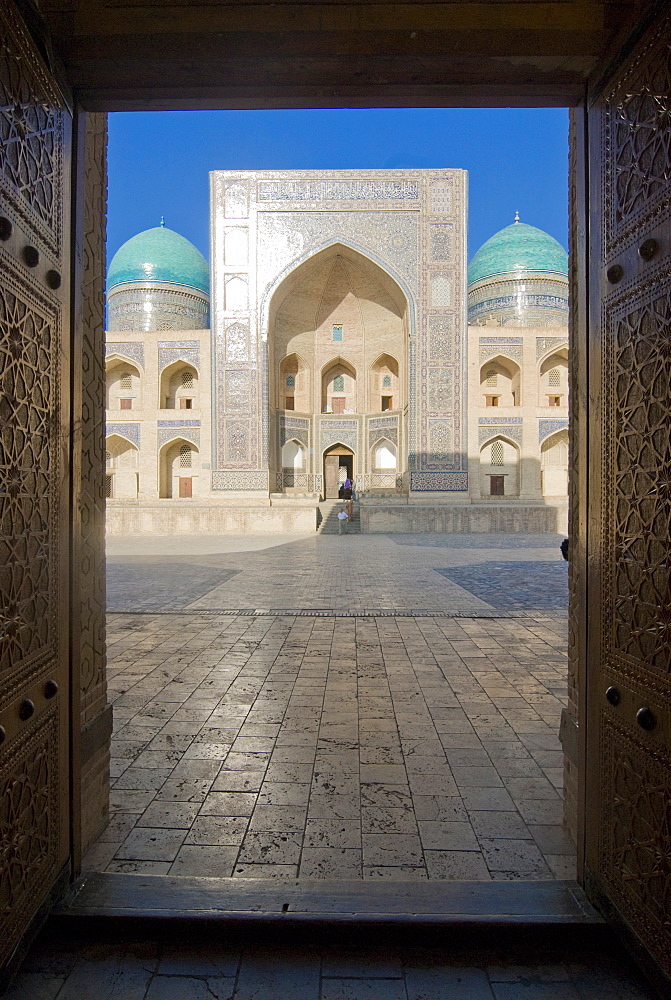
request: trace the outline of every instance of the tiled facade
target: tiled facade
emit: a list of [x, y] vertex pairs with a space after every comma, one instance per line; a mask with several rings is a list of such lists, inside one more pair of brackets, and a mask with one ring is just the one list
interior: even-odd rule
[[[461, 170], [358, 170], [350, 171], [211, 172], [211, 329], [185, 329], [165, 308], [150, 331], [135, 323], [116, 323], [108, 341], [108, 525], [111, 532], [213, 531], [312, 530], [319, 498], [327, 493], [325, 457], [338, 454], [338, 476], [352, 475], [362, 499], [362, 530], [413, 530], [419, 508], [436, 508], [428, 523], [443, 524], [446, 506], [476, 506], [466, 530], [493, 530], [492, 506], [517, 505], [517, 530], [564, 530], [566, 498], [567, 377], [566, 280], [559, 274], [535, 274], [534, 281], [559, 291], [553, 304], [525, 301], [521, 327], [511, 325], [510, 294], [499, 310], [491, 305], [501, 281], [520, 298], [522, 272], [494, 274], [511, 238], [520, 260], [532, 250], [541, 264], [551, 238], [532, 227], [512, 225], [494, 236], [476, 256], [471, 327], [466, 316], [466, 173]], [[182, 237], [158, 227], [134, 238], [116, 256], [110, 269], [123, 282], [109, 290], [110, 301], [135, 291], [139, 313], [153, 315], [157, 288], [178, 306], [192, 281], [194, 295], [204, 296], [198, 251], [184, 253]], [[143, 263], [144, 241], [161, 248], [159, 264]], [[141, 273], [155, 278], [144, 289]]]

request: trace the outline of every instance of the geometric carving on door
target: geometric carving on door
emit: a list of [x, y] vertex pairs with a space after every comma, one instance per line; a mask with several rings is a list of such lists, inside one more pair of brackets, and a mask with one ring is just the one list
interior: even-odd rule
[[106, 114], [88, 114], [86, 126], [86, 160], [84, 220], [84, 265], [82, 302], [81, 419], [81, 464], [78, 513], [80, 584], [80, 689], [85, 696], [85, 713], [91, 715], [105, 703], [105, 646], [104, 453], [105, 372], [104, 367], [104, 261], [106, 194]]
[[658, 749], [647, 746], [632, 733], [616, 723], [604, 711], [601, 771], [601, 786], [605, 791], [600, 831], [603, 862], [614, 902], [625, 910], [643, 941], [659, 955], [666, 956], [667, 968], [671, 968], [671, 805], [668, 782], [671, 771], [671, 756]]
[[0, 402], [0, 473], [6, 484], [0, 503], [0, 672], [21, 672], [22, 679], [27, 679], [30, 661], [54, 652], [55, 632], [54, 625], [56, 585], [54, 567], [55, 524], [58, 513], [58, 427], [55, 417], [58, 410], [58, 335], [56, 310], [50, 313], [46, 302], [38, 303], [16, 275], [10, 272], [11, 264], [7, 258], [4, 268], [4, 286], [0, 291], [0, 368], [2, 372]]
[[[649, 669], [669, 675], [668, 649], [671, 642], [671, 615], [668, 540], [671, 536], [671, 359], [667, 338], [671, 323], [671, 305], [668, 294], [660, 294], [655, 300], [613, 320], [612, 366], [609, 380], [614, 392], [610, 463], [605, 478], [614, 484], [604, 512], [612, 544], [606, 547], [614, 556], [614, 571], [606, 586], [608, 632], [615, 652], [634, 659]], [[661, 283], [655, 287], [664, 292]]]
[[668, 190], [669, 138], [668, 120], [671, 109], [671, 67], [668, 56], [669, 20], [654, 33], [647, 46], [642, 47], [626, 73], [619, 78], [617, 88], [606, 101], [604, 146], [610, 152], [606, 159], [606, 184], [604, 194], [610, 211], [605, 213], [606, 233], [606, 253], [610, 254], [621, 244], [628, 241], [659, 207], [657, 203], [661, 198], [669, 208]]
[[59, 802], [58, 797], [58, 766], [55, 750], [58, 738], [58, 713], [54, 705], [33, 729], [16, 742], [4, 761], [0, 778], [0, 928], [3, 952], [13, 944], [17, 929], [22, 927], [22, 909], [30, 912], [34, 909], [35, 899], [44, 894], [44, 888], [54, 879], [58, 863]]
[[60, 256], [62, 229], [62, 189], [61, 180], [63, 137], [63, 118], [58, 95], [32, 53], [32, 46], [11, 5], [3, 4], [0, 20], [0, 187], [22, 220], [38, 231], [54, 255]]

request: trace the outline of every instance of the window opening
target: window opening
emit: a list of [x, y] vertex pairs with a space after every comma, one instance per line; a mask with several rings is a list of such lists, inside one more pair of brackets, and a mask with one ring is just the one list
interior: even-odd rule
[[112, 498], [113, 482], [113, 475], [105, 475], [105, 498]]
[[561, 396], [553, 395], [548, 397], [548, 406], [557, 407], [561, 405]]
[[111, 465], [112, 463], [112, 456], [110, 452], [106, 450], [105, 455], [105, 460], [107, 465]]
[[494, 370], [489, 370], [486, 374], [486, 385], [489, 387], [498, 387], [498, 373]]
[[120, 398], [120, 409], [124, 410], [128, 410], [132, 409], [132, 398]]
[[502, 466], [504, 463], [504, 452], [503, 443], [500, 441], [495, 441], [491, 447], [491, 465], [496, 466]]
[[486, 401], [486, 406], [491, 407], [498, 407], [499, 403], [499, 396], [489, 396], [489, 395], [485, 397]]
[[179, 468], [192, 468], [192, 455], [190, 447], [187, 445], [181, 445], [179, 453]]
[[341, 342], [343, 339], [343, 325], [332, 325], [332, 342]]
[[549, 376], [549, 385], [552, 387], [558, 387], [560, 384], [560, 374], [559, 369], [555, 368], [550, 371]]
[[344, 392], [345, 387], [344, 382], [344, 375], [339, 375], [334, 378], [333, 383], [333, 392]]
[[392, 402], [393, 396], [382, 396], [381, 401], [381, 409], [383, 412], [392, 409]]
[[391, 386], [391, 376], [386, 374], [383, 378], [383, 380], [382, 384], [383, 388], [390, 388]]
[[287, 376], [286, 377], [286, 386], [291, 388], [295, 387], [295, 376], [293, 375], [289, 375]]
[[502, 475], [490, 475], [490, 495], [495, 496], [504, 496], [504, 481], [505, 477]]
[[287, 396], [285, 402], [285, 409], [290, 410], [294, 410], [295, 408], [294, 401], [294, 397]]
[[185, 370], [182, 374], [182, 387], [186, 389], [193, 389], [193, 373]]
[[131, 374], [127, 372], [122, 374], [120, 378], [119, 383], [120, 388], [125, 389], [132, 389], [132, 378]]
[[345, 407], [345, 397], [332, 397], [332, 413], [344, 413]]
[[180, 408], [185, 409], [193, 409], [193, 398], [180, 398]]

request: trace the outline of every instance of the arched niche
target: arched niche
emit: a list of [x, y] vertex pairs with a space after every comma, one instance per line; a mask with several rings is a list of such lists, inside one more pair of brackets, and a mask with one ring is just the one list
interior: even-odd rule
[[371, 466], [374, 473], [388, 473], [396, 472], [397, 468], [397, 449], [394, 443], [383, 437], [375, 443], [371, 450]]
[[159, 403], [159, 408], [166, 409], [199, 409], [198, 382], [199, 378], [197, 369], [191, 364], [180, 359], [165, 367], [160, 374]]
[[372, 364], [369, 375], [369, 397], [368, 408], [369, 412], [383, 412], [394, 409], [399, 409], [402, 404], [400, 398], [399, 361], [391, 355], [386, 353], [379, 356]]
[[541, 362], [539, 369], [539, 405], [554, 407], [561, 406], [565, 408], [568, 404], [568, 348], [563, 348], [545, 357]]
[[[269, 403], [271, 408], [283, 408], [283, 393], [273, 374], [279, 370], [282, 359], [295, 354], [303, 360], [309, 372], [322, 373], [334, 356], [342, 356], [359, 373], [369, 372], [381, 351], [381, 345], [396, 361], [396, 375], [403, 393], [406, 376], [409, 333], [413, 323], [413, 310], [406, 292], [392, 275], [369, 256], [341, 242], [334, 243], [298, 260], [280, 276], [264, 295], [262, 301], [263, 328], [267, 334], [271, 392]], [[311, 386], [308, 404], [301, 412], [320, 413], [328, 405], [320, 378], [315, 377]], [[362, 413], [369, 411], [368, 373], [358, 387], [358, 397], [344, 407]], [[380, 413], [381, 402], [377, 399], [371, 412]]]
[[517, 363], [502, 354], [485, 362], [480, 369], [481, 405], [505, 407], [521, 405], [521, 374], [520, 367]]
[[197, 495], [200, 471], [200, 455], [199, 450], [194, 443], [183, 438], [177, 437], [164, 444], [159, 453], [159, 494], [160, 498], [188, 499]]
[[142, 409], [141, 390], [141, 376], [138, 367], [123, 357], [113, 356], [106, 360], [105, 368], [106, 376], [106, 406], [108, 410], [131, 409]]
[[135, 444], [119, 434], [111, 434], [106, 438], [105, 449], [106, 496], [111, 499], [137, 499], [138, 493], [138, 475], [139, 453]]
[[502, 435], [498, 435], [483, 443], [480, 449], [480, 487], [482, 496], [493, 496], [510, 497], [519, 495], [519, 473], [520, 449], [516, 442]]
[[543, 496], [552, 497], [566, 497], [568, 493], [568, 466], [569, 446], [568, 429], [563, 429], [551, 435], [541, 443], [541, 492]]
[[276, 388], [277, 409], [296, 410], [302, 412], [308, 412], [310, 405], [310, 372], [302, 358], [295, 353], [284, 357], [280, 362], [278, 374], [278, 384]]
[[321, 381], [321, 411], [328, 413], [358, 412], [357, 407], [357, 376], [355, 367], [340, 356], [328, 362], [322, 370]]
[[295, 439], [291, 439], [283, 445], [281, 454], [282, 460], [282, 467], [284, 471], [295, 473], [305, 471], [306, 467], [306, 448], [301, 442]]

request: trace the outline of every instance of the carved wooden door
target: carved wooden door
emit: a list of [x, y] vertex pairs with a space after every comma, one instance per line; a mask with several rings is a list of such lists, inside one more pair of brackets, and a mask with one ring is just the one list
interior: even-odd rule
[[590, 394], [587, 723], [585, 883], [593, 898], [616, 911], [671, 973], [671, 98], [671, 22], [665, 17], [649, 31], [588, 111], [590, 182]]
[[10, 0], [0, 5], [0, 911], [0, 963], [5, 961], [67, 864], [69, 852], [68, 683], [68, 624], [69, 328], [69, 186], [71, 119], [56, 86]]
[[338, 482], [339, 460], [337, 455], [332, 455], [324, 457], [324, 467], [325, 499], [338, 499]]

